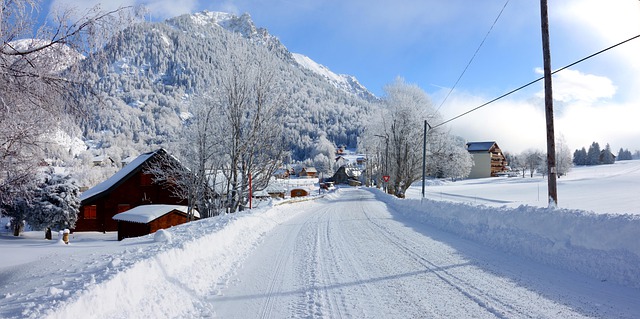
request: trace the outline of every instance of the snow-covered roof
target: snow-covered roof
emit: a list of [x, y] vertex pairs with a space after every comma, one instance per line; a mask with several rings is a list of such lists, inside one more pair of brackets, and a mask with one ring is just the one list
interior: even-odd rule
[[489, 151], [494, 144], [497, 142], [493, 141], [488, 141], [490, 142], [471, 142], [467, 143], [467, 150], [470, 152]]
[[82, 193], [79, 199], [83, 201], [90, 198], [100, 194], [110, 189], [115, 186], [120, 182], [125, 180], [129, 175], [134, 173], [138, 171], [144, 163], [159, 152], [164, 150], [160, 149], [155, 151], [146, 153], [139, 156], [134, 160], [112, 176], [108, 179]]
[[283, 193], [287, 190], [285, 186], [280, 183], [269, 183], [269, 184], [265, 189], [266, 192], [269, 193]]
[[[172, 211], [177, 210], [186, 214], [188, 210], [188, 207], [183, 205], [174, 205], [156, 204], [151, 205], [141, 205], [121, 213], [117, 214], [113, 217], [114, 220], [131, 222], [138, 223], [148, 223]], [[194, 216], [199, 218], [201, 216], [197, 210], [193, 210]]]

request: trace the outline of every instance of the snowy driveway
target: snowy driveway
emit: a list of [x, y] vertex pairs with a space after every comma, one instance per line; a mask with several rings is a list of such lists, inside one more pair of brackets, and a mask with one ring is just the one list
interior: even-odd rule
[[[591, 287], [585, 287], [585, 278], [562, 272], [520, 259], [515, 259], [493, 250], [427, 227], [412, 225], [393, 216], [384, 203], [376, 200], [373, 194], [364, 190], [346, 189], [337, 200], [318, 205], [275, 227], [228, 283], [228, 287], [209, 300], [218, 317], [225, 318], [458, 318], [466, 317], [487, 318], [577, 318], [603, 314], [594, 303], [606, 302], [586, 293]], [[626, 316], [615, 312], [606, 315]], [[614, 303], [618, 297], [609, 295]]]

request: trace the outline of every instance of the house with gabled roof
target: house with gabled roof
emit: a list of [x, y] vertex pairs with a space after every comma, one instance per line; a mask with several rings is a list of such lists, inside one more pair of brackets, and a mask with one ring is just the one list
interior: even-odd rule
[[116, 231], [118, 227], [117, 222], [112, 218], [117, 214], [141, 205], [156, 204], [188, 205], [186, 201], [174, 196], [168, 189], [154, 180], [154, 176], [145, 170], [149, 165], [164, 161], [178, 161], [173, 157], [168, 155], [163, 148], [158, 150], [142, 154], [108, 179], [80, 194], [81, 205], [79, 214], [74, 231], [97, 231], [101, 232]]
[[301, 177], [312, 178], [316, 178], [318, 175], [318, 173], [315, 167], [305, 167], [299, 172], [298, 176]]
[[[118, 224], [118, 240], [122, 240], [126, 238], [138, 237], [153, 233], [161, 229], [165, 229], [174, 226], [180, 225], [189, 221], [188, 210], [188, 206], [177, 205], [153, 204], [151, 205], [141, 205], [121, 213], [116, 214], [113, 218]], [[200, 219], [199, 211], [193, 209], [192, 214], [194, 219]]]
[[468, 178], [475, 178], [496, 177], [500, 173], [506, 172], [508, 170], [507, 166], [508, 164], [504, 155], [495, 141], [490, 141], [486, 142], [470, 142], [466, 144], [467, 151], [471, 154], [474, 162], [474, 164]]

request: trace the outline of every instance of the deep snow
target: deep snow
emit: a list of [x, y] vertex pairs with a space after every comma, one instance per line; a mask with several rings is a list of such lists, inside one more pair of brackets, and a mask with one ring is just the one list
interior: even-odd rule
[[[560, 182], [565, 183], [559, 188], [560, 208], [552, 209], [521, 205], [538, 203], [517, 198], [530, 198], [540, 182], [527, 178], [474, 180], [428, 186], [432, 198], [470, 200], [474, 205], [443, 201], [392, 198], [376, 190], [341, 189], [319, 200], [275, 206], [267, 206], [248, 212], [202, 220], [167, 230], [169, 240], [155, 240], [153, 235], [117, 242], [116, 234], [77, 233], [72, 235], [70, 245], [40, 239], [43, 233], [28, 233], [18, 239], [3, 233], [0, 238], [0, 318], [67, 318], [72, 317], [113, 318], [234, 316], [241, 313], [267, 317], [291, 314], [312, 317], [394, 317], [402, 311], [429, 316], [528, 317], [640, 317], [640, 225], [638, 201], [640, 161], [629, 161], [606, 167], [577, 168]], [[603, 202], [584, 212], [568, 205], [582, 203], [596, 192]], [[316, 282], [303, 283], [295, 278], [308, 278], [304, 274], [316, 276]], [[425, 287], [446, 287], [445, 290], [424, 294]], [[617, 205], [614, 211], [630, 214], [606, 214], [608, 204]], [[260, 267], [268, 262], [293, 271], [277, 271], [278, 267]], [[432, 268], [446, 261], [456, 267]], [[419, 194], [419, 185], [409, 192], [410, 197]], [[274, 278], [282, 278], [282, 286], [274, 286]], [[435, 276], [421, 273], [411, 267], [419, 267]], [[295, 237], [282, 229], [297, 230]], [[291, 247], [291, 254], [280, 253], [287, 247]], [[372, 229], [379, 229], [380, 243]], [[403, 271], [392, 265], [397, 260]], [[357, 207], [371, 207], [362, 213]]]

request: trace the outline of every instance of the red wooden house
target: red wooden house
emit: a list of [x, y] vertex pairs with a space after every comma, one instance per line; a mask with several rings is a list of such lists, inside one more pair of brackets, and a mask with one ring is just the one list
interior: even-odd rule
[[167, 154], [165, 150], [160, 149], [155, 151], [142, 154], [107, 180], [84, 192], [80, 196], [81, 204], [80, 211], [74, 231], [97, 231], [102, 232], [118, 230], [118, 223], [112, 218], [117, 214], [141, 205], [154, 204], [188, 205], [185, 201], [172, 195], [168, 189], [155, 182], [153, 176], [146, 172], [146, 166], [161, 161], [176, 160]]
[[[118, 240], [122, 240], [126, 238], [138, 237], [153, 233], [161, 229], [165, 229], [185, 223], [189, 221], [189, 216], [187, 215], [188, 207], [181, 205], [171, 205], [156, 204], [152, 205], [141, 205], [124, 212], [117, 214], [112, 218], [118, 222]], [[192, 215], [196, 220], [200, 217], [199, 213], [194, 210]]]

